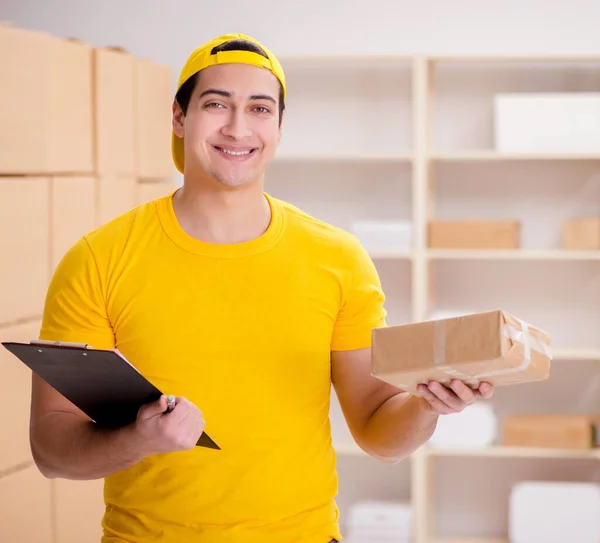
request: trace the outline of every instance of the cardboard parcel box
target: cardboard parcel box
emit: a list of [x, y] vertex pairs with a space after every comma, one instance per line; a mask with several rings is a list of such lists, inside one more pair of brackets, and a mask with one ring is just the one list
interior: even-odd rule
[[453, 379], [464, 380], [469, 386], [476, 387], [482, 380], [498, 386], [544, 380], [549, 377], [552, 354], [549, 334], [501, 310], [497, 310], [451, 318], [373, 329], [372, 362], [372, 375], [416, 395], [418, 384], [435, 380], [447, 385]]

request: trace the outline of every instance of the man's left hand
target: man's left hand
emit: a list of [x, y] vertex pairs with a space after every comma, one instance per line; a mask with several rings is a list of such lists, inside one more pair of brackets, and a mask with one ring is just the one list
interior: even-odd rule
[[428, 385], [420, 384], [418, 387], [418, 392], [428, 403], [432, 411], [440, 415], [458, 413], [464, 410], [468, 406], [472, 404], [479, 398], [486, 399], [490, 399], [494, 393], [494, 389], [492, 385], [485, 382], [480, 384], [477, 389], [473, 389], [460, 380], [452, 380], [448, 387], [436, 381], [431, 381]]

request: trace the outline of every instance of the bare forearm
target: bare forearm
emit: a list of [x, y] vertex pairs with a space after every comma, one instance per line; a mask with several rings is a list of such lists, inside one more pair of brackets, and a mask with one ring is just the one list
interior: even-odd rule
[[100, 430], [91, 422], [75, 414], [59, 412], [54, 412], [43, 416], [31, 433], [31, 445], [34, 458], [39, 469], [47, 478], [61, 478], [79, 480], [99, 479], [134, 465], [146, 457], [142, 445], [131, 427], [117, 430]]
[[414, 396], [407, 396], [403, 394], [397, 394], [388, 399], [373, 414], [365, 426], [361, 441], [361, 446], [372, 455], [387, 461], [396, 462], [410, 455], [431, 437], [436, 427], [438, 415], [429, 408], [427, 403], [424, 399]]

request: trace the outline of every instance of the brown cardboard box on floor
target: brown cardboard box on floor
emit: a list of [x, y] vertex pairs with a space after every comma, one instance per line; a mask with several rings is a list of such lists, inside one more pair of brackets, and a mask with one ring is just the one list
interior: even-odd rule
[[135, 160], [134, 85], [134, 58], [126, 52], [117, 48], [98, 48], [93, 51], [94, 118], [95, 132], [95, 173], [99, 175], [125, 175], [134, 176], [136, 167]]
[[92, 49], [89, 45], [71, 40], [60, 39], [46, 33], [16, 28], [0, 22], [0, 84], [0, 173], [6, 175], [46, 175], [54, 173], [93, 173], [92, 80]]
[[465, 250], [476, 249], [482, 250], [489, 249], [518, 249], [520, 245], [520, 223], [516, 221], [482, 220], [430, 220], [428, 227], [428, 247], [434, 249], [461, 249]]
[[550, 335], [502, 310], [496, 310], [457, 317], [374, 329], [372, 335], [372, 375], [414, 394], [418, 384], [434, 380], [447, 384], [453, 379], [459, 379], [474, 387], [483, 381], [499, 386], [544, 380], [549, 377], [551, 360]]
[[503, 427], [503, 446], [575, 449], [582, 450], [600, 447], [598, 432], [600, 428], [600, 415], [564, 414], [516, 414], [505, 417]]
[[562, 248], [568, 250], [600, 250], [600, 217], [588, 217], [584, 218], [572, 219], [563, 222], [562, 229]]

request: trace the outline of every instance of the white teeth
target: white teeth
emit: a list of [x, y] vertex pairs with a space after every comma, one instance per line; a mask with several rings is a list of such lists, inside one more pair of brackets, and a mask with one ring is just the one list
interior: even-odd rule
[[228, 150], [222, 148], [218, 148], [223, 152], [234, 156], [240, 156], [249, 155], [251, 152], [251, 150], [242, 151], [238, 151]]

